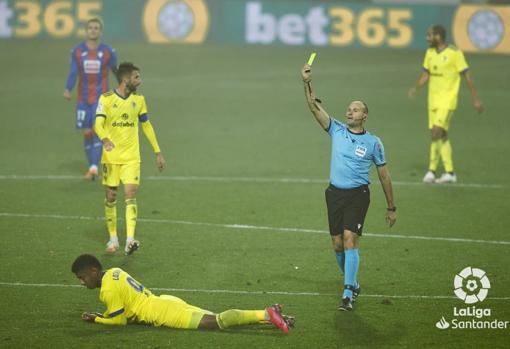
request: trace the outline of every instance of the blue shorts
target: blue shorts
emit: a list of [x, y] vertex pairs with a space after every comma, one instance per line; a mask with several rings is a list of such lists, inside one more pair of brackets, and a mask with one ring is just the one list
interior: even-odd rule
[[94, 128], [97, 103], [91, 105], [87, 103], [78, 103], [76, 109], [76, 129], [90, 129]]

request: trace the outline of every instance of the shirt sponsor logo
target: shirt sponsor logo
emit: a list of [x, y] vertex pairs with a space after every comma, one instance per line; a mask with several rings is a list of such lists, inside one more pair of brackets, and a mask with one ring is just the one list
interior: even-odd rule
[[355, 155], [359, 156], [360, 157], [364, 157], [367, 151], [367, 148], [361, 146], [357, 146], [355, 151]]
[[129, 122], [115, 121], [111, 124], [113, 128], [114, 127], [122, 127], [120, 128], [127, 127], [134, 127], [135, 125], [135, 123], [133, 122]]
[[84, 60], [84, 70], [86, 74], [98, 74], [100, 71], [101, 65], [101, 61], [99, 60]]

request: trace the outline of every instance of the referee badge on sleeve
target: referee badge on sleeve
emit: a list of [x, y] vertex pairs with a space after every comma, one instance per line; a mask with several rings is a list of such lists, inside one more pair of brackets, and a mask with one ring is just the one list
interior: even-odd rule
[[355, 154], [356, 155], [360, 157], [364, 157], [367, 151], [367, 148], [357, 145], [359, 146], [356, 147]]

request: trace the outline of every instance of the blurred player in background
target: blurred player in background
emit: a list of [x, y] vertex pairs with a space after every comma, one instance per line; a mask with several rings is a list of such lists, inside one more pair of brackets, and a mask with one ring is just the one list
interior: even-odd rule
[[71, 269], [83, 285], [90, 289], [100, 288], [100, 299], [106, 306], [106, 310], [103, 314], [90, 312], [83, 313], [81, 317], [83, 321], [111, 325], [125, 325], [130, 322], [146, 323], [157, 327], [161, 326], [184, 329], [208, 329], [212, 330], [225, 329], [234, 326], [256, 324], [273, 324], [286, 334], [294, 324], [294, 318], [281, 314], [281, 306], [276, 304], [263, 310], [245, 310], [231, 309], [217, 314], [188, 304], [182, 299], [168, 295], [157, 296], [134, 279], [120, 268], [113, 268], [103, 271], [102, 266], [97, 258], [91, 255], [80, 255], [74, 262]]
[[126, 232], [127, 236], [125, 248], [125, 253], [130, 254], [139, 248], [139, 242], [134, 239], [137, 216], [137, 208], [136, 195], [140, 180], [140, 167], [139, 128], [140, 124], [156, 155], [157, 166], [161, 172], [165, 166], [165, 160], [159, 147], [153, 127], [149, 120], [145, 98], [135, 92], [141, 83], [141, 75], [138, 67], [131, 63], [126, 62], [119, 65], [117, 72], [118, 87], [114, 90], [103, 94], [99, 99], [96, 114], [95, 131], [104, 146], [104, 151], [102, 157], [102, 182], [106, 189], [105, 214], [110, 238], [107, 244], [106, 252], [114, 252], [118, 250], [119, 244], [117, 233], [117, 216], [116, 203], [117, 189], [121, 182], [124, 183]]
[[100, 95], [108, 90], [109, 69], [115, 74], [116, 70], [117, 60], [115, 50], [111, 47], [100, 42], [103, 26], [102, 21], [98, 18], [93, 18], [87, 21], [86, 28], [86, 41], [74, 47], [71, 53], [71, 65], [65, 88], [63, 95], [67, 100], [71, 100], [71, 91], [75, 84], [78, 76], [78, 86], [76, 116], [76, 128], [82, 129], [84, 137], [84, 145], [89, 167], [85, 177], [94, 180], [98, 174], [98, 167], [101, 156], [102, 149], [102, 145], [100, 141], [93, 131], [97, 102]]
[[346, 125], [330, 117], [312, 91], [311, 82], [312, 78], [310, 65], [306, 64], [301, 71], [307, 103], [316, 120], [332, 139], [332, 145], [330, 171], [330, 184], [325, 192], [328, 213], [329, 229], [338, 264], [344, 276], [344, 288], [339, 310], [350, 311], [354, 308], [352, 304], [360, 292], [360, 287], [357, 277], [359, 266], [359, 239], [361, 235], [366, 214], [370, 203], [369, 174], [372, 164], [376, 165], [378, 176], [384, 192], [387, 204], [386, 220], [391, 228], [396, 220], [396, 209], [394, 202], [391, 178], [386, 163], [383, 145], [379, 138], [365, 130], [364, 124], [368, 116], [368, 106], [362, 101], [352, 101], [348, 107], [346, 114]]
[[[464, 76], [470, 90], [474, 107], [479, 113], [483, 111], [483, 106], [475, 88], [467, 63], [462, 52], [453, 45], [446, 45], [446, 29], [439, 25], [434, 25], [428, 31], [426, 37], [429, 47], [426, 52], [423, 64], [423, 70], [414, 86], [409, 89], [408, 96], [414, 98], [418, 88], [423, 87], [428, 80], [428, 126], [431, 131], [431, 139], [429, 168], [423, 179], [424, 183], [456, 183], [457, 179], [454, 169], [452, 157], [452, 147], [448, 137], [448, 132], [451, 118], [457, 106], [457, 102], [460, 85], [460, 75]], [[440, 157], [445, 171], [440, 177], [436, 178], [437, 169]]]

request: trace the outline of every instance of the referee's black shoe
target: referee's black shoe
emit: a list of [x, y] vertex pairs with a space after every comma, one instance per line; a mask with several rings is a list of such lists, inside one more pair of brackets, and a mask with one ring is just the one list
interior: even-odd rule
[[338, 309], [342, 311], [352, 311], [353, 309], [353, 307], [351, 298], [347, 297], [343, 298], [340, 305]]
[[354, 303], [361, 292], [361, 288], [359, 282], [356, 289], [352, 290], [352, 300]]

